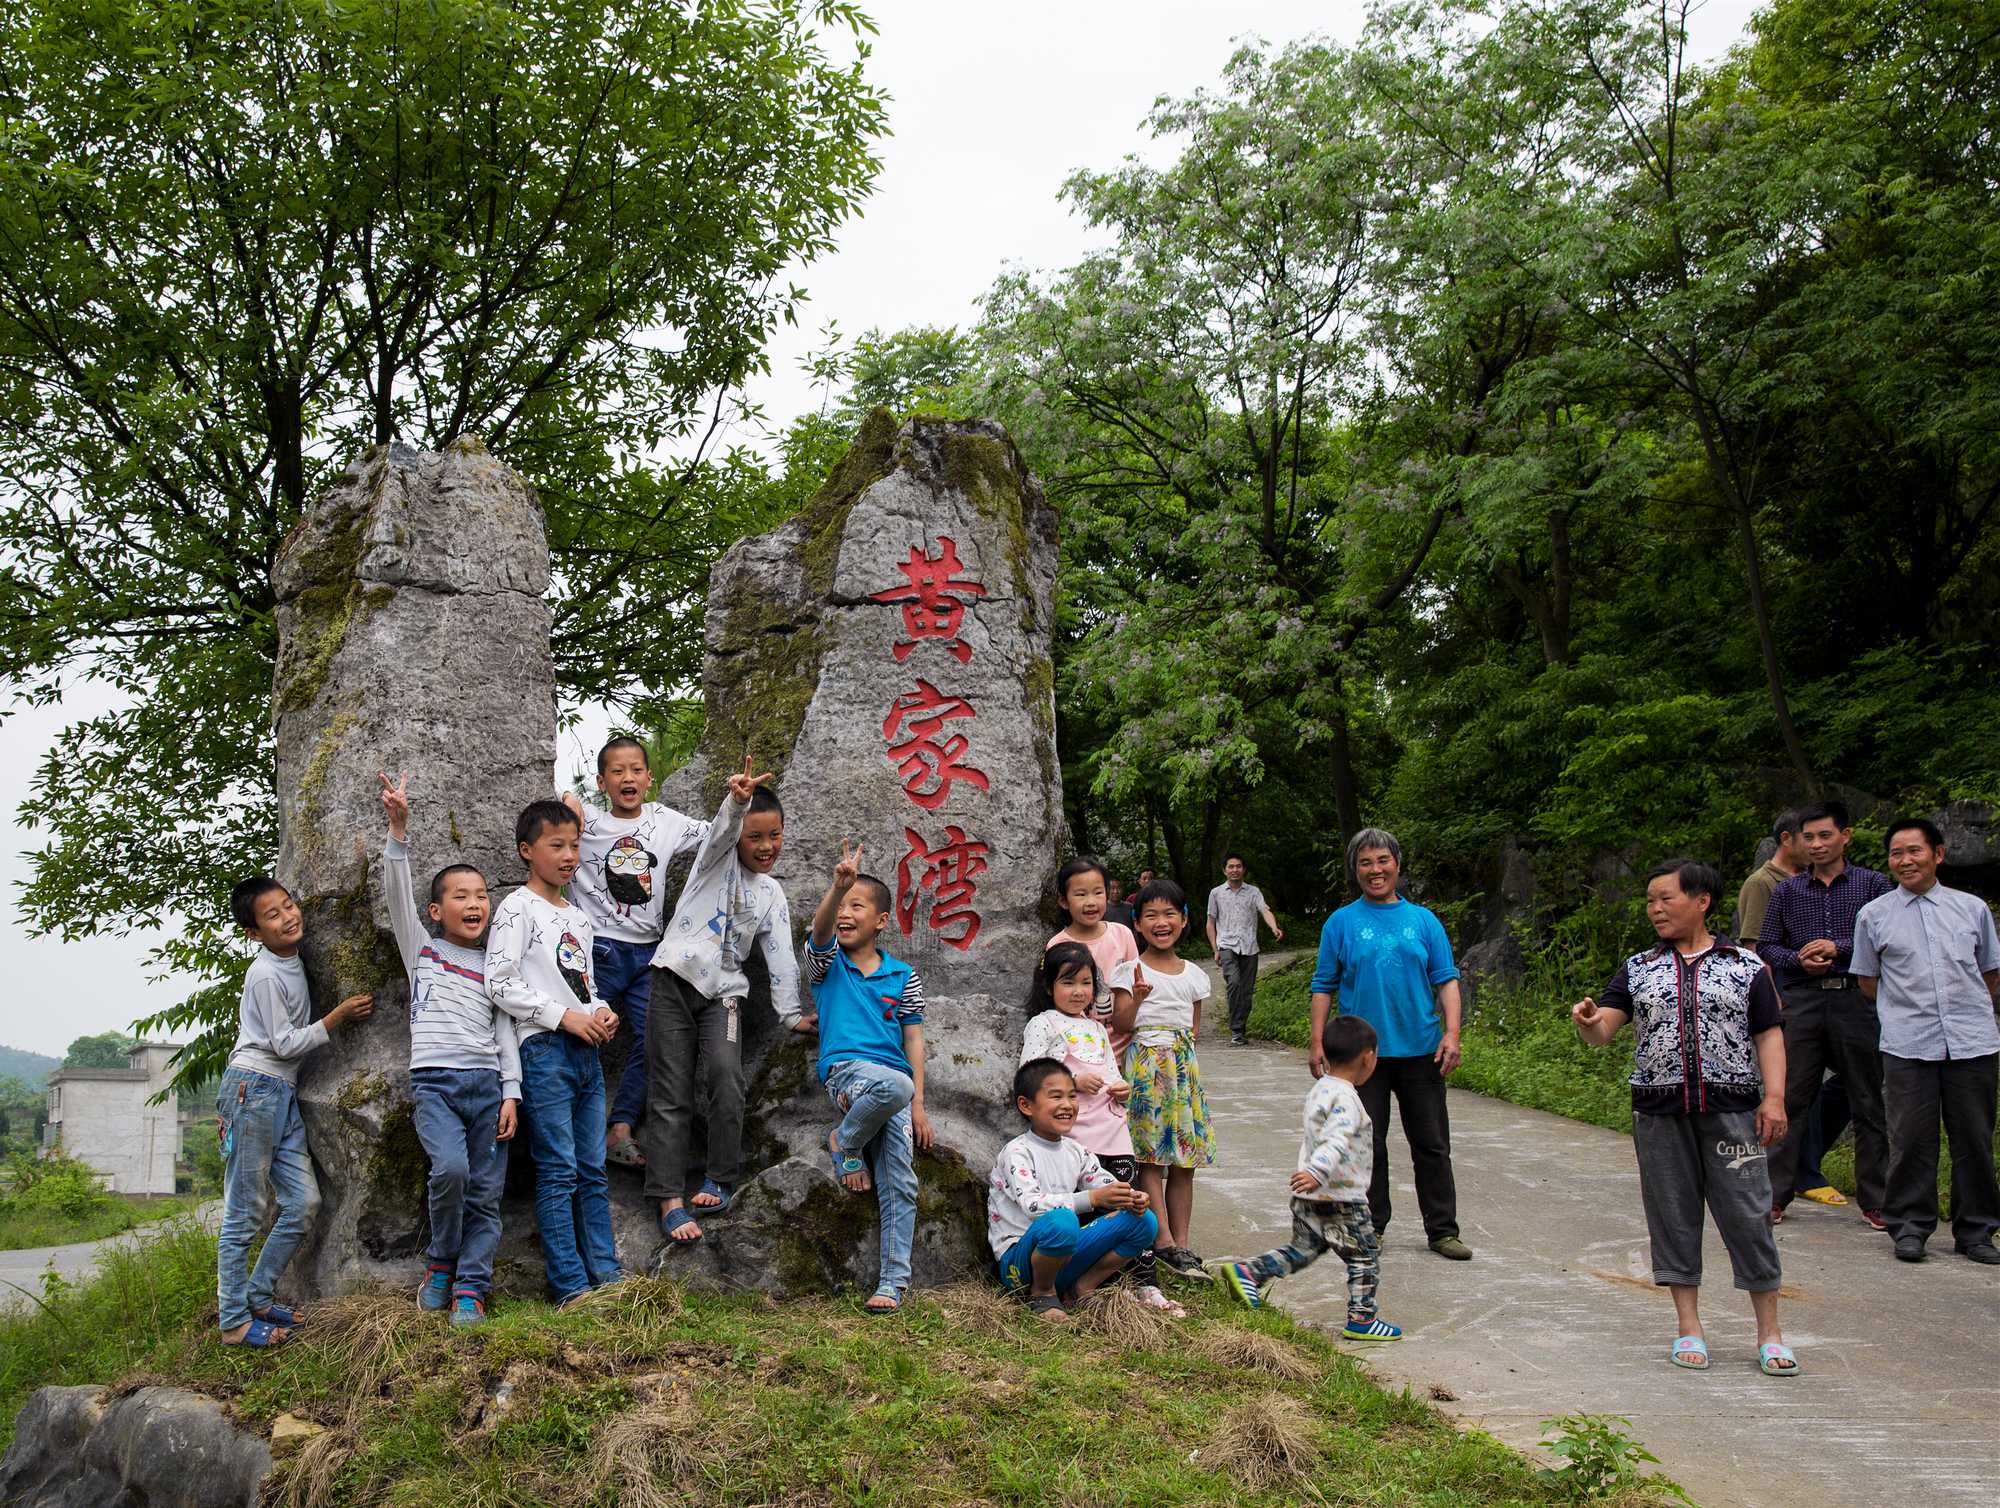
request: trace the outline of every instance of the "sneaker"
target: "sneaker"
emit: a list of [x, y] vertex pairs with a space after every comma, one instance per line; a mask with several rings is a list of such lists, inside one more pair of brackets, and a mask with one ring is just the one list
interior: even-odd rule
[[1985, 1265], [2000, 1265], [2000, 1250], [1991, 1240], [1957, 1248], [1960, 1254], [1973, 1261]]
[[1167, 1247], [1158, 1249], [1156, 1254], [1159, 1264], [1166, 1267], [1178, 1277], [1191, 1281], [1208, 1282], [1213, 1280], [1198, 1255], [1187, 1247]]
[[1238, 1034], [1232, 1036], [1231, 1041], [1232, 1045], [1237, 1046], [1245, 1046], [1249, 1045], [1249, 1040], [1246, 1035]]
[[427, 1268], [425, 1280], [420, 1287], [418, 1296], [420, 1308], [428, 1312], [441, 1312], [450, 1304], [452, 1271], [450, 1267], [431, 1263]]
[[1460, 1261], [1472, 1260], [1473, 1252], [1458, 1236], [1449, 1236], [1430, 1241], [1429, 1246], [1433, 1252], [1449, 1260]]
[[1262, 1307], [1263, 1301], [1259, 1282], [1248, 1265], [1236, 1262], [1221, 1264], [1217, 1271], [1225, 1287], [1247, 1306], [1253, 1309]]
[[1401, 1329], [1378, 1318], [1363, 1324], [1350, 1318], [1341, 1333], [1342, 1339], [1371, 1342], [1387, 1342], [1402, 1339]]
[[471, 1327], [483, 1323], [486, 1318], [485, 1303], [479, 1295], [470, 1291], [462, 1290], [454, 1294], [450, 1321], [453, 1326], [459, 1328]]
[[1881, 1211], [1864, 1209], [1860, 1212], [1862, 1219], [1872, 1228], [1877, 1231], [1886, 1231], [1886, 1221]]
[[1850, 1202], [1846, 1196], [1830, 1185], [1824, 1185], [1805, 1190], [1800, 1193], [1799, 1197], [1824, 1206], [1838, 1208], [1847, 1206]]

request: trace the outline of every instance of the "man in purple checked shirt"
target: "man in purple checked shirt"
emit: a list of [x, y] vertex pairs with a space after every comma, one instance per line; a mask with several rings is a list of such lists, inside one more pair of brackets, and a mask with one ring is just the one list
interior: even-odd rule
[[1863, 995], [1850, 966], [1856, 915], [1865, 904], [1896, 888], [1886, 875], [1844, 861], [1852, 831], [1845, 805], [1831, 800], [1806, 807], [1801, 813], [1800, 838], [1810, 867], [1776, 886], [1759, 930], [1758, 954], [1772, 966], [1785, 1006], [1786, 1106], [1791, 1130], [1770, 1155], [1774, 1223], [1782, 1220], [1795, 1185], [1804, 1118], [1828, 1066], [1834, 1067], [1848, 1091], [1854, 1129], [1856, 1193], [1864, 1221], [1883, 1231], [1888, 1156], [1879, 1025], [1873, 1002]]

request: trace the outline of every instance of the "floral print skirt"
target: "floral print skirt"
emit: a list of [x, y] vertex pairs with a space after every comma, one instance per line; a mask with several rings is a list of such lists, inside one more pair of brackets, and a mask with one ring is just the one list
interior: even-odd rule
[[1208, 1107], [1201, 1085], [1192, 1034], [1178, 1031], [1170, 1044], [1131, 1043], [1122, 1068], [1133, 1089], [1128, 1102], [1128, 1125], [1137, 1162], [1182, 1167], [1206, 1167], [1214, 1162], [1215, 1145]]

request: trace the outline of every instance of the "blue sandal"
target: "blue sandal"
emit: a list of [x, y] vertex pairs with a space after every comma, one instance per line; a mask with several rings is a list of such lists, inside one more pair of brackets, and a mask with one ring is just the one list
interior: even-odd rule
[[[870, 1299], [863, 1304], [864, 1313], [877, 1316], [895, 1314], [901, 1310], [901, 1291], [891, 1285], [885, 1283], [880, 1285]], [[882, 1299], [890, 1300], [888, 1304], [882, 1305], [875, 1302]]]
[[1799, 1369], [1795, 1356], [1789, 1347], [1782, 1343], [1765, 1343], [1759, 1347], [1759, 1368], [1768, 1376], [1789, 1377], [1798, 1375]]
[[288, 1329], [297, 1329], [303, 1327], [305, 1321], [293, 1308], [286, 1304], [275, 1301], [261, 1311], [256, 1312], [255, 1317], [266, 1321], [271, 1325]]
[[1670, 1361], [1676, 1366], [1690, 1370], [1707, 1370], [1711, 1362], [1704, 1337], [1684, 1335], [1677, 1338], [1670, 1354]]
[[245, 1347], [259, 1349], [274, 1348], [288, 1343], [292, 1337], [288, 1334], [281, 1338], [273, 1339], [274, 1333], [286, 1327], [253, 1317], [243, 1338], [233, 1342], [223, 1341], [223, 1345], [230, 1348]]
[[705, 1234], [698, 1229], [693, 1236], [682, 1238], [676, 1233], [688, 1225], [698, 1225], [696, 1218], [684, 1207], [679, 1207], [662, 1215], [659, 1222], [662, 1233], [672, 1245], [690, 1246], [699, 1242]]
[[707, 1196], [715, 1200], [715, 1204], [705, 1205], [696, 1204], [691, 1207], [704, 1215], [720, 1215], [726, 1213], [733, 1203], [734, 1192], [732, 1186], [724, 1186], [711, 1179], [705, 1179], [695, 1198]]
[[[836, 1133], [830, 1133], [828, 1140], [829, 1156], [836, 1180], [842, 1180], [854, 1174], [867, 1174], [867, 1166], [863, 1159], [843, 1149], [838, 1149], [835, 1139]], [[842, 1187], [847, 1193], [856, 1194], [868, 1191], [851, 1189], [843, 1181]]]

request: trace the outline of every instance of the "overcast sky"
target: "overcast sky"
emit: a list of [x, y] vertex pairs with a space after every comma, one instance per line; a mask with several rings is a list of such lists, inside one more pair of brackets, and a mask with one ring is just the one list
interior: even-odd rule
[[[976, 302], [1005, 264], [1058, 268], [1078, 258], [1087, 238], [1056, 198], [1063, 179], [1076, 167], [1111, 168], [1130, 152], [1152, 154], [1142, 122], [1157, 95], [1184, 95], [1216, 81], [1237, 39], [1254, 36], [1279, 44], [1316, 32], [1351, 41], [1367, 9], [1361, 0], [1322, 0], [1318, 3], [1072, 0], [973, 10], [922, 0], [863, 0], [879, 27], [870, 74], [891, 97], [883, 170], [861, 216], [840, 233], [836, 252], [796, 276], [813, 296], [798, 329], [783, 331], [770, 350], [773, 373], [750, 392], [777, 425], [818, 402], [798, 364], [831, 320], [849, 340], [871, 327], [966, 325], [976, 317]], [[58, 1055], [75, 1036], [118, 1028], [179, 998], [184, 987], [145, 978], [143, 939], [95, 939], [71, 945], [28, 937], [12, 916], [0, 931], [0, 978], [8, 981], [0, 1014], [0, 1043]], [[0, 727], [0, 790], [20, 793], [66, 715], [59, 709], [22, 711]], [[1694, 17], [1696, 53], [1717, 55], [1742, 33], [1751, 0], [1709, 0]], [[0, 879], [10, 910], [36, 836], [16, 826], [0, 857]], [[602, 720], [587, 716], [561, 743], [562, 777], [589, 763]], [[68, 715], [86, 715], [104, 705], [86, 689], [72, 694]]]

